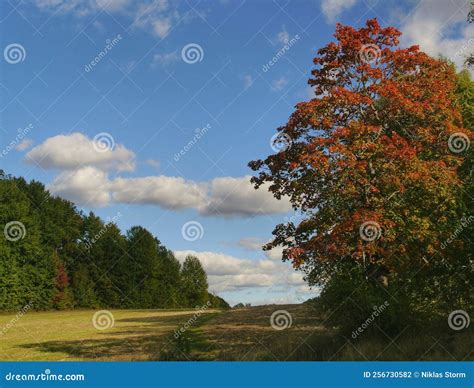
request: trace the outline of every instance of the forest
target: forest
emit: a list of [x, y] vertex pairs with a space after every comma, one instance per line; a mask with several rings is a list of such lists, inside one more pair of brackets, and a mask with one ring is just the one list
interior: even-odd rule
[[198, 258], [189, 255], [182, 265], [166, 247], [146, 229], [140, 226], [131, 227], [124, 235], [114, 222], [121, 214], [106, 222], [92, 213], [84, 214], [70, 201], [51, 195], [42, 183], [35, 181], [27, 182], [22, 178], [15, 178], [0, 170], [0, 222], [4, 227], [0, 247], [0, 310], [14, 310], [21, 306], [28, 306], [36, 310], [81, 308], [178, 308], [202, 306], [210, 302], [211, 307], [226, 308], [230, 306], [221, 298], [208, 292], [207, 276]]

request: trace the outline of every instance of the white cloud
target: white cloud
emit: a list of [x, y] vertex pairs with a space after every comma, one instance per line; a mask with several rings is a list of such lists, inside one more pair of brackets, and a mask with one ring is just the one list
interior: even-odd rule
[[[88, 166], [60, 173], [49, 187], [52, 193], [76, 202], [80, 205], [99, 206], [105, 206], [114, 203], [141, 204], [153, 204], [169, 209], [194, 209], [204, 215], [227, 217], [252, 216], [285, 212], [291, 209], [289, 201], [285, 199], [278, 202], [264, 187], [256, 191], [250, 183], [248, 176], [237, 178], [230, 177], [216, 178], [210, 181], [198, 182], [179, 177], [159, 176], [152, 176], [136, 178], [120, 178], [110, 179], [105, 171], [95, 167]], [[64, 160], [54, 159], [56, 166], [66, 165]]]
[[160, 163], [158, 160], [150, 159], [149, 159], [145, 161], [146, 164], [158, 170], [159, 169], [161, 164]]
[[83, 17], [95, 12], [99, 12], [103, 10], [107, 12], [114, 12], [125, 11], [132, 1], [130, 0], [33, 0], [37, 7], [43, 10], [50, 10], [56, 13], [72, 13], [77, 16]]
[[90, 3], [95, 3], [96, 7], [104, 10], [110, 12], [115, 12], [124, 10], [131, 2], [131, 0], [94, 0]]
[[272, 81], [271, 86], [271, 90], [275, 91], [279, 91], [285, 88], [285, 87], [288, 83], [288, 80], [284, 77], [279, 78], [279, 79]]
[[246, 89], [252, 86], [254, 81], [252, 75], [248, 74], [247, 74], [242, 77], [244, 84], [244, 88]]
[[34, 2], [39, 9], [43, 11], [50, 11], [53, 15], [72, 14], [78, 17], [86, 17], [104, 11], [108, 13], [120, 13], [130, 18], [134, 27], [142, 28], [149, 31], [160, 38], [166, 37], [174, 24], [183, 19], [180, 16], [175, 3], [169, 3], [168, 0], [151, 0], [146, 2], [142, 2], [130, 0], [34, 0]]
[[155, 34], [161, 38], [163, 38], [167, 36], [171, 28], [171, 23], [170, 18], [160, 18], [162, 19], [157, 19], [152, 22], [153, 30]]
[[254, 260], [238, 258], [227, 254], [207, 251], [199, 252], [188, 250], [174, 252], [175, 255], [182, 263], [187, 255], [193, 255], [198, 257], [207, 273], [211, 291], [215, 292], [230, 291], [243, 288], [265, 287], [267, 288], [290, 287], [298, 287], [305, 286], [302, 274], [297, 272], [287, 263], [277, 262], [265, 259]]
[[106, 172], [97, 169], [92, 167], [86, 167], [76, 170], [63, 172], [56, 177], [53, 182], [47, 188], [54, 194], [70, 200], [76, 202], [76, 204], [101, 207], [108, 205], [110, 201], [109, 184]]
[[198, 208], [202, 203], [206, 201], [206, 189], [205, 185], [191, 181], [187, 181], [180, 177], [156, 176], [136, 178], [116, 178], [110, 185], [113, 201], [121, 203], [150, 204], [156, 204], [169, 209]]
[[325, 17], [328, 22], [332, 23], [346, 10], [352, 8], [355, 4], [357, 0], [323, 0], [321, 4], [321, 9]]
[[248, 216], [269, 214], [285, 212], [291, 210], [291, 205], [287, 199], [276, 200], [268, 190], [268, 185], [263, 185], [257, 191], [250, 182], [250, 176], [245, 176], [236, 178], [232, 177], [226, 177], [214, 178], [210, 183], [210, 191], [208, 203], [200, 209], [201, 213], [208, 215], [218, 215], [226, 217], [243, 215]]
[[[237, 243], [237, 245], [251, 251], [263, 251], [262, 246], [269, 242], [257, 237], [247, 237], [240, 239]], [[264, 252], [265, 256], [269, 259], [273, 260], [278, 261], [282, 260], [283, 254], [283, 247], [277, 247]]]
[[20, 143], [15, 146], [15, 149], [18, 151], [24, 151], [32, 146], [33, 142], [33, 140], [28, 138], [24, 138]]
[[166, 53], [162, 53], [156, 54], [153, 56], [153, 64], [157, 64], [165, 66], [176, 62], [179, 61], [179, 57], [177, 51], [173, 51], [175, 52]]
[[35, 147], [26, 154], [26, 162], [38, 165], [45, 169], [67, 169], [71, 170], [80, 168], [84, 166], [92, 166], [104, 170], [133, 171], [135, 166], [135, 154], [122, 145], [118, 144], [112, 149], [101, 152], [97, 151], [97, 144], [92, 140], [80, 133], [73, 133], [66, 135], [59, 135], [47, 139], [41, 144]]
[[260, 238], [254, 237], [244, 237], [246, 238], [241, 238], [237, 243], [237, 245], [246, 249], [249, 250], [257, 251], [262, 250], [262, 246], [266, 243], [266, 241]]
[[287, 31], [285, 26], [283, 24], [282, 28], [282, 32], [281, 30], [277, 35], [277, 40], [280, 44], [284, 45], [288, 43], [290, 39], [289, 33]]
[[[438, 1], [435, 6], [432, 1], [424, 1], [420, 3], [415, 10], [406, 20], [399, 29], [403, 32], [402, 39], [402, 43], [409, 45], [416, 44], [420, 46], [420, 49], [435, 57], [439, 55], [447, 57], [459, 67], [461, 67], [467, 55], [473, 51], [474, 47], [474, 24], [467, 23], [467, 15], [469, 11], [469, 2], [464, 0]], [[456, 38], [453, 37], [453, 31], [459, 31]]]

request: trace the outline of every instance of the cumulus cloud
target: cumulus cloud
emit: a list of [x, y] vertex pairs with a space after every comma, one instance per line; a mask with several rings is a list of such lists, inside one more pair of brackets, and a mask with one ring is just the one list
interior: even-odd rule
[[[227, 217], [252, 216], [285, 212], [291, 209], [289, 201], [285, 199], [279, 201], [274, 198], [272, 194], [263, 188], [255, 190], [249, 181], [250, 177], [235, 178], [231, 177], [216, 178], [210, 181], [197, 182], [179, 177], [171, 177], [162, 175], [134, 178], [120, 178], [110, 179], [106, 171], [92, 166], [88, 166], [62, 172], [48, 187], [52, 193], [76, 202], [80, 205], [99, 206], [105, 206], [114, 203], [141, 204], [152, 204], [168, 209], [195, 209], [202, 215]], [[56, 165], [71, 165], [55, 159]]]
[[321, 9], [325, 17], [328, 22], [332, 23], [345, 11], [351, 8], [356, 4], [356, 0], [323, 0], [321, 4]]
[[54, 180], [47, 188], [54, 194], [70, 200], [76, 202], [77, 204], [101, 207], [109, 204], [110, 201], [109, 184], [106, 172], [97, 169], [92, 167], [85, 167], [80, 169], [71, 171], [65, 171], [58, 175]]
[[26, 161], [31, 164], [35, 164], [45, 169], [66, 169], [70, 170], [80, 168], [84, 166], [90, 166], [104, 170], [133, 171], [135, 167], [135, 154], [122, 145], [118, 144], [111, 149], [98, 151], [99, 145], [81, 133], [72, 133], [67, 135], [60, 135], [49, 138], [39, 145], [35, 147], [26, 154]]
[[209, 215], [220, 215], [226, 217], [241, 215], [248, 216], [269, 214], [285, 212], [291, 210], [291, 205], [286, 197], [279, 201], [274, 198], [272, 194], [268, 192], [268, 186], [264, 185], [256, 191], [250, 181], [251, 176], [237, 177], [228, 177], [214, 178], [210, 183], [210, 193], [208, 203], [200, 209], [202, 214]]
[[198, 257], [207, 273], [211, 291], [217, 292], [237, 290], [243, 288], [264, 287], [268, 288], [289, 287], [298, 287], [305, 286], [302, 274], [295, 271], [291, 266], [286, 263], [280, 263], [266, 259], [253, 260], [249, 259], [244, 259], [222, 253], [206, 251], [198, 252], [190, 250], [174, 251], [175, 255], [179, 261], [183, 262], [188, 254]]
[[[415, 11], [407, 18], [400, 28], [403, 33], [402, 38], [402, 42], [408, 45], [417, 44], [424, 51], [433, 56], [443, 55], [455, 63], [458, 67], [462, 67], [466, 56], [474, 50], [474, 24], [468, 24], [466, 20], [469, 9], [469, 2], [464, 0], [456, 0], [436, 2], [436, 6], [433, 6], [433, 2], [424, 0], [417, 6]], [[453, 31], [459, 31], [454, 38]]]
[[136, 178], [118, 178], [109, 184], [114, 202], [124, 203], [147, 204], [156, 204], [169, 209], [198, 208], [206, 201], [206, 189], [205, 184], [186, 180], [180, 177], [156, 176]]
[[20, 151], [24, 151], [32, 146], [33, 142], [33, 140], [28, 138], [24, 138], [19, 144], [18, 143], [15, 147], [16, 150], [22, 152]]

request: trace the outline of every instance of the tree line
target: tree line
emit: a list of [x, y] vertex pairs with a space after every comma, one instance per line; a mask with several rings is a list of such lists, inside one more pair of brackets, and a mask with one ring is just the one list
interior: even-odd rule
[[0, 240], [0, 310], [12, 310], [25, 305], [30, 305], [36, 310], [82, 308], [174, 308], [202, 306], [209, 301], [212, 307], [229, 308], [228, 304], [221, 298], [209, 293], [206, 273], [197, 257], [188, 256], [182, 265], [164, 245], [146, 229], [140, 226], [132, 226], [124, 235], [113, 220], [106, 222], [93, 213], [85, 214], [70, 201], [51, 195], [39, 181], [28, 182], [20, 177], [13, 177], [0, 170], [0, 224], [4, 230]]

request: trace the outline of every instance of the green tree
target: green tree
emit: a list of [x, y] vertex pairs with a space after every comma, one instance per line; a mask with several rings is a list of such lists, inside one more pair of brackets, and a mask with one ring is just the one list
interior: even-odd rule
[[207, 302], [208, 288], [207, 276], [198, 258], [189, 254], [182, 265], [181, 276], [183, 295], [187, 306], [201, 306]]

